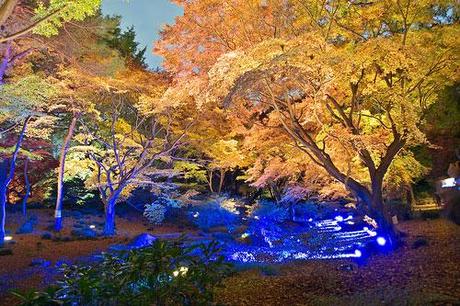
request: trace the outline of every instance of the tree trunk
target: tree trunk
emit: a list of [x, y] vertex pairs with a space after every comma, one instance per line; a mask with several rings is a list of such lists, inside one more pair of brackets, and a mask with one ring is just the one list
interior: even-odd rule
[[2, 61], [0, 65], [0, 85], [5, 83], [4, 80], [8, 66], [11, 56], [11, 44], [9, 41], [6, 45], [6, 47], [4, 55]]
[[29, 158], [26, 158], [24, 165], [24, 172], [25, 188], [25, 192], [24, 197], [22, 201], [22, 213], [24, 218], [28, 217], [27, 216], [27, 202], [30, 194], [30, 190], [31, 188], [29, 179], [28, 174], [28, 170]]
[[2, 247], [4, 243], [5, 231], [6, 208], [6, 188], [7, 188], [6, 184], [8, 168], [8, 160], [3, 160], [5, 161], [0, 162], [0, 206], [1, 204], [0, 211], [0, 247]]
[[70, 142], [73, 136], [79, 115], [74, 115], [72, 119], [71, 123], [69, 127], [68, 132], [61, 149], [60, 156], [58, 174], [58, 178], [57, 195], [55, 211], [55, 221], [54, 230], [58, 232], [62, 229], [62, 208], [64, 192], [64, 186], [63, 179], [64, 181], [65, 164], [66, 156], [69, 148]]
[[9, 164], [9, 170], [8, 167], [8, 160], [4, 160], [0, 168], [0, 206], [0, 246], [3, 246], [4, 242], [5, 233], [6, 213], [6, 209], [7, 195], [8, 187], [14, 176], [15, 167], [18, 154], [24, 138], [28, 123], [32, 117], [27, 117], [24, 122], [22, 129], [18, 138], [14, 152]]
[[214, 193], [213, 184], [213, 172], [211, 169], [208, 174], [208, 185], [209, 187], [211, 192]]
[[221, 193], [225, 178], [226, 171], [222, 169], [220, 169], [220, 177], [218, 190], [218, 194], [220, 194]]
[[396, 247], [398, 242], [398, 233], [392, 222], [391, 218], [387, 212], [384, 205], [382, 188], [383, 182], [383, 175], [373, 174], [375, 175], [371, 175], [371, 191], [364, 186], [354, 181], [347, 182], [346, 186], [351, 190], [360, 203], [357, 204], [364, 204], [365, 210], [366, 213], [377, 222], [379, 233], [385, 237], [391, 247]]
[[393, 248], [397, 246], [399, 238], [398, 232], [393, 223], [391, 217], [386, 209], [384, 205], [383, 196], [383, 176], [377, 176], [371, 178], [372, 182], [371, 203], [372, 210], [371, 211], [371, 217], [375, 219], [378, 225], [382, 235], [388, 240], [389, 245]]
[[118, 193], [114, 193], [108, 200], [106, 205], [105, 206], [105, 216], [104, 235], [107, 236], [114, 236], [115, 234], [115, 206], [118, 199]]

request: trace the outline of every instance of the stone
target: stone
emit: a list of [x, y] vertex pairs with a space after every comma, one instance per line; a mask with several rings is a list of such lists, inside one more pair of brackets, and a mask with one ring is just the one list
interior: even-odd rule
[[42, 233], [41, 239], [46, 240], [51, 240], [52, 238], [52, 234], [48, 232], [47, 232], [43, 234]]
[[34, 223], [29, 220], [23, 224], [21, 226], [16, 232], [16, 234], [28, 234], [33, 232], [34, 228]]
[[0, 256], [6, 256], [13, 255], [13, 251], [10, 249], [0, 248]]
[[143, 233], [135, 237], [128, 245], [129, 246], [135, 249], [147, 247], [153, 245], [157, 239], [156, 237], [147, 233]]
[[30, 266], [37, 267], [35, 266], [45, 267], [49, 267], [51, 264], [51, 262], [42, 258], [36, 258], [31, 260]]
[[82, 239], [93, 239], [97, 238], [98, 235], [97, 232], [90, 228], [83, 228], [81, 229], [76, 229], [72, 230], [71, 234], [76, 237]]

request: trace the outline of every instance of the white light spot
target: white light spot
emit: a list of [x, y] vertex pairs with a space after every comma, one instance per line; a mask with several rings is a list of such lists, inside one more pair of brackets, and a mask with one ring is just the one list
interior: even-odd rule
[[386, 239], [383, 237], [378, 237], [376, 241], [377, 241], [377, 242], [380, 246], [384, 246], [386, 243]]

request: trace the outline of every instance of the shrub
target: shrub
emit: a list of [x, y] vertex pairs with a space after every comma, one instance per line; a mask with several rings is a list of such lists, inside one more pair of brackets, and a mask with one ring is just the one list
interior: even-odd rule
[[154, 203], [153, 204], [149, 204], [145, 206], [145, 209], [143, 215], [147, 218], [150, 223], [155, 224], [159, 224], [163, 223], [167, 209], [166, 207], [162, 205], [158, 205]]
[[281, 223], [289, 219], [289, 208], [279, 205], [271, 201], [263, 200], [258, 202], [258, 207], [254, 209], [252, 215], [255, 219], [256, 216], [259, 219], [266, 219], [267, 221], [271, 221], [277, 223]]
[[165, 219], [166, 213], [167, 215], [168, 210], [180, 208], [181, 206], [181, 202], [177, 200], [172, 199], [166, 196], [160, 195], [154, 202], [150, 204], [145, 205], [145, 209], [143, 215], [147, 218], [150, 223], [155, 224], [162, 224]]
[[173, 242], [157, 241], [152, 246], [142, 249], [119, 253], [114, 255], [103, 254], [101, 260], [97, 264], [85, 265], [63, 266], [62, 271], [63, 275], [56, 285], [43, 292], [34, 292], [26, 294], [13, 293], [24, 301], [22, 305], [53, 305], [57, 303], [68, 305], [212, 305], [214, 298], [214, 290], [231, 271], [231, 267], [223, 261], [223, 257], [218, 255], [219, 249], [216, 242], [205, 245], [183, 247], [182, 242]]
[[191, 210], [189, 215], [192, 222], [201, 229], [206, 231], [213, 227], [217, 227], [224, 226], [231, 230], [239, 219], [238, 215], [220, 206], [218, 202], [213, 201], [200, 206], [196, 206]]

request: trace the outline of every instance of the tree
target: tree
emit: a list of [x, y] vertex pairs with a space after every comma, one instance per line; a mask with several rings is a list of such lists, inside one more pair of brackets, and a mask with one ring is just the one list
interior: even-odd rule
[[[95, 14], [100, 6], [100, 0], [51, 0], [47, 6], [41, 1], [35, 9], [35, 14], [32, 19], [31, 23], [24, 25], [13, 22], [11, 26], [12, 29], [8, 29], [5, 34], [0, 37], [0, 43], [2, 43], [16, 39], [30, 33], [39, 34], [48, 37], [58, 34], [58, 29], [65, 23], [73, 20], [78, 21], [84, 20], [87, 17]], [[0, 26], [9, 26], [8, 22], [15, 17], [15, 10], [19, 5], [20, 0], [4, 0], [0, 5]]]
[[110, 236], [115, 234], [115, 206], [136, 187], [143, 185], [157, 185], [152, 177], [167, 171], [162, 169], [170, 158], [171, 154], [181, 145], [188, 129], [194, 120], [183, 117], [181, 122], [177, 120], [178, 109], [173, 105], [164, 105], [158, 102], [158, 98], [164, 90], [164, 85], [166, 81], [161, 75], [138, 70], [130, 70], [114, 79], [106, 80], [105, 86], [101, 86], [97, 94], [99, 98], [97, 102], [100, 113], [100, 120], [90, 122], [84, 121], [84, 132], [76, 136], [81, 145], [73, 148], [74, 152], [78, 150], [85, 153], [91, 162], [90, 167], [93, 171], [86, 181], [87, 186], [98, 190], [105, 209], [105, 221], [104, 234]]
[[[1, 210], [0, 217], [1, 221], [0, 234], [0, 244], [3, 244], [5, 235], [6, 205], [8, 187], [13, 179], [17, 160], [21, 146], [27, 133], [33, 135], [38, 133], [45, 137], [49, 136], [51, 126], [53, 121], [52, 117], [44, 115], [42, 111], [46, 109], [48, 100], [52, 99], [55, 93], [53, 85], [39, 77], [32, 75], [21, 79], [13, 84], [3, 85], [0, 91], [0, 109], [2, 109], [3, 116], [1, 124], [13, 124], [12, 128], [5, 129], [2, 133], [6, 130], [14, 130], [15, 126], [21, 125], [18, 138], [13, 150], [10, 158], [3, 161], [2, 168], [2, 180], [0, 183], [0, 202]], [[28, 130], [29, 127], [33, 128]]]
[[147, 66], [145, 57], [146, 47], [139, 50], [139, 44], [136, 40], [136, 34], [135, 30], [133, 26], [129, 27], [126, 31], [122, 31], [118, 22], [118, 26], [111, 32], [112, 37], [108, 41], [108, 45], [114, 49], [118, 50], [121, 56], [126, 59], [128, 65], [133, 65], [139, 68], [146, 68]]
[[[394, 232], [384, 204], [383, 193], [384, 180], [392, 163], [402, 150], [427, 141], [418, 126], [423, 120], [423, 114], [436, 96], [436, 92], [454, 81], [458, 75], [458, 23], [438, 17], [434, 1], [382, 1], [363, 4], [338, 1], [330, 4], [322, 1], [286, 2], [286, 6], [294, 10], [292, 24], [298, 25], [288, 35], [263, 38], [261, 42], [246, 46], [242, 45], [220, 57], [212, 69], [200, 71], [206, 92], [196, 95], [203, 105], [216, 103], [232, 109], [234, 116], [250, 130], [261, 124], [270, 129], [282, 130], [303, 155], [346, 187], [375, 219], [384, 231], [394, 239]], [[456, 3], [446, 1], [438, 5], [456, 11]], [[177, 30], [186, 31], [178, 23]], [[183, 54], [182, 62], [190, 60]], [[225, 9], [228, 4], [224, 3], [219, 9]]]

